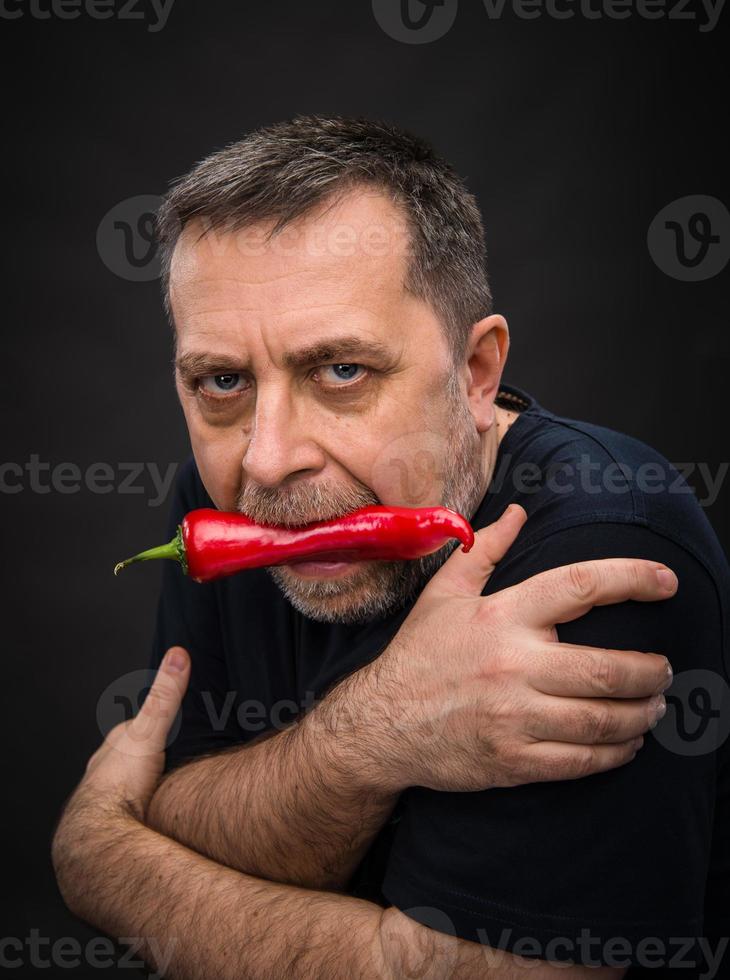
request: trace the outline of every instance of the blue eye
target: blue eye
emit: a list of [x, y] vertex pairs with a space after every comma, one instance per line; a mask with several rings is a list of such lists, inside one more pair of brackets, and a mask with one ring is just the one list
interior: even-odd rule
[[237, 390], [241, 380], [241, 375], [237, 373], [227, 373], [223, 374], [206, 376], [199, 378], [199, 385], [206, 395], [223, 395], [228, 394]]
[[351, 381], [356, 374], [358, 370], [362, 368], [361, 365], [350, 363], [341, 363], [326, 365], [324, 369], [331, 369], [336, 373], [336, 377], [341, 381]]

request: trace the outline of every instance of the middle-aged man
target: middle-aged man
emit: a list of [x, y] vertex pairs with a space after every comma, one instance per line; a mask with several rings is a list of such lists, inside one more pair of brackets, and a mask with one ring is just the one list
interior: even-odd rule
[[[643, 444], [604, 428], [557, 417], [501, 379], [508, 348], [507, 324], [490, 306], [480, 212], [460, 179], [423, 141], [384, 124], [361, 119], [302, 117], [255, 132], [201, 162], [172, 188], [158, 216], [165, 296], [175, 332], [175, 378], [194, 453], [178, 476], [168, 533], [190, 509], [210, 505], [268, 523], [303, 525], [371, 504], [450, 507], [468, 517], [478, 534], [468, 554], [454, 542], [420, 560], [288, 563], [198, 585], [166, 563], [154, 645], [156, 679], [137, 717], [111, 730], [65, 807], [52, 843], [54, 864], [64, 899], [75, 913], [113, 936], [137, 936], [146, 961], [176, 978], [401, 977], [623, 976], [665, 964], [717, 976], [730, 932], [730, 768], [723, 738], [699, 753], [668, 727], [684, 704], [657, 724], [666, 708], [662, 691], [696, 668], [724, 684], [730, 576], [724, 556], [695, 499], [665, 459]], [[182, 702], [180, 730], [170, 724]]]

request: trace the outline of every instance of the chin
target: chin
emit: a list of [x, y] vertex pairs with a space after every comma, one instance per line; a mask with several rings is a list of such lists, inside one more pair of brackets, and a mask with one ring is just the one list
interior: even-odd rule
[[[303, 576], [286, 566], [271, 566], [266, 569], [286, 598], [299, 613], [315, 621], [333, 624], [357, 624], [369, 622], [393, 611], [402, 604], [402, 599], [392, 585], [392, 567], [397, 563], [362, 562], [362, 568], [354, 571], [347, 570], [334, 577]], [[390, 566], [390, 575], [384, 566]]]

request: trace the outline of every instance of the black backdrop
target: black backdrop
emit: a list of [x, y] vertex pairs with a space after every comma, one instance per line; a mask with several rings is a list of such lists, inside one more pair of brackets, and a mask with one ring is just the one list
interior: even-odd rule
[[[726, 308], [727, 269], [695, 282], [680, 278], [667, 241], [649, 250], [646, 231], [659, 211], [690, 195], [718, 199], [701, 205], [719, 239], [708, 252], [718, 270], [730, 248], [721, 202], [729, 203], [724, 147], [725, 12], [711, 31], [702, 6], [686, 7], [682, 18], [647, 19], [633, 6], [625, 19], [589, 16], [601, 2], [568, 19], [520, 17], [509, 0], [501, 17], [489, 16], [483, 3], [462, 0], [452, 26], [443, 36], [418, 44], [396, 20], [397, 3], [327, 0], [245, 3], [216, 0], [175, 0], [162, 27], [148, 6], [113, 4], [114, 17], [97, 20], [83, 4], [66, 20], [46, 1], [7, 0], [0, 18], [5, 50], [4, 247], [3, 424], [3, 530], [5, 803], [2, 935], [47, 941], [37, 956], [48, 960], [52, 942], [74, 936], [84, 944], [95, 934], [64, 910], [49, 863], [50, 834], [59, 809], [101, 739], [96, 708], [107, 686], [147, 665], [160, 569], [154, 567], [115, 581], [110, 570], [117, 559], [162, 537], [167, 507], [151, 476], [183, 460], [190, 449], [170, 377], [170, 339], [140, 224], [131, 260], [120, 244], [145, 195], [155, 198], [196, 160], [259, 125], [304, 112], [367, 114], [386, 118], [430, 138], [468, 180], [484, 211], [496, 308], [510, 321], [513, 344], [506, 377], [555, 411], [621, 429], [657, 446], [672, 462], [694, 462], [718, 480], [728, 467], [725, 400], [730, 353]], [[724, 483], [706, 512], [728, 549], [728, 490]], [[98, 976], [89, 964], [41, 969], [45, 976]], [[20, 975], [36, 973], [26, 945]], [[694, 476], [700, 498], [709, 497], [705, 479]], [[453, 0], [430, 20], [453, 13]], [[131, 975], [119, 964], [105, 974]]]

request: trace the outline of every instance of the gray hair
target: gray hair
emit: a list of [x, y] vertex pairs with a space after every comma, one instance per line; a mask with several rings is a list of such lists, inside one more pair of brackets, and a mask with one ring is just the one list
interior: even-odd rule
[[439, 318], [456, 364], [462, 363], [471, 326], [491, 312], [491, 296], [487, 276], [483, 224], [476, 200], [450, 165], [422, 139], [378, 120], [308, 115], [261, 128], [203, 159], [187, 174], [174, 181], [159, 210], [156, 223], [164, 304], [172, 324], [169, 292], [171, 255], [184, 226], [194, 219], [202, 219], [206, 231], [217, 229], [237, 230], [262, 220], [274, 221], [269, 237], [282, 230], [287, 224], [335, 196], [362, 185], [373, 185], [387, 193], [404, 214], [409, 236], [409, 265], [404, 286], [411, 294], [429, 303]]

